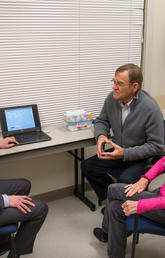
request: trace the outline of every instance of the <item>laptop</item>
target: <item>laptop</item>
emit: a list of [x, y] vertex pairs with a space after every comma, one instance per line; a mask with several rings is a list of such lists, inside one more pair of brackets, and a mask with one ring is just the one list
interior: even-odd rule
[[41, 130], [41, 126], [40, 121], [37, 105], [33, 104], [34, 105], [27, 105], [12, 107], [0, 108], [0, 120], [2, 132], [2, 134], [4, 138], [14, 136], [19, 143], [19, 145], [45, 141], [51, 140], [51, 137], [49, 136]]

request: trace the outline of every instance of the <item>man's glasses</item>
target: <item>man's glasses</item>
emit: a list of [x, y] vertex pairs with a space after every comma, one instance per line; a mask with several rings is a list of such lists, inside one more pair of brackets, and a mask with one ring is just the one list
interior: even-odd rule
[[120, 86], [118, 87], [123, 87], [131, 85], [133, 83], [126, 84], [120, 81], [117, 81], [113, 79], [111, 81], [113, 85]]

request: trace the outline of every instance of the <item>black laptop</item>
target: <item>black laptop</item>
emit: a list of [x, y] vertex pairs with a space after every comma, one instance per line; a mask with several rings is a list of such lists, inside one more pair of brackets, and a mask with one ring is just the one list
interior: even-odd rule
[[40, 121], [37, 105], [33, 104], [34, 105], [27, 105], [12, 107], [0, 108], [0, 120], [1, 124], [2, 134], [4, 138], [14, 136], [19, 143], [19, 145], [27, 144], [32, 143], [38, 142], [47, 141], [51, 139], [51, 137], [49, 136], [41, 130], [41, 126]]

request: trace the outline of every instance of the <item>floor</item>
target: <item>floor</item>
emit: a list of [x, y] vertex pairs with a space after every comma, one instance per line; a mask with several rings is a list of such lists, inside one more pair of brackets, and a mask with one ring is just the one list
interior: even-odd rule
[[[34, 250], [33, 254], [21, 256], [27, 258], [107, 258], [107, 245], [98, 241], [93, 235], [92, 231], [94, 227], [100, 227], [102, 220], [102, 216], [100, 212], [101, 207], [98, 207], [96, 211], [93, 212], [74, 196], [71, 196], [66, 198], [54, 201], [48, 203], [49, 208], [49, 212], [46, 220], [42, 228], [39, 233], [35, 243]], [[158, 236], [144, 234], [140, 236], [140, 241], [137, 247], [136, 252], [136, 258], [164, 258], [165, 254], [165, 238]], [[129, 237], [127, 247], [126, 258], [130, 258], [130, 249], [131, 245], [132, 237]], [[97, 200], [92, 190], [86, 195], [97, 204]], [[1, 258], [6, 258], [8, 254], [4, 254]]]

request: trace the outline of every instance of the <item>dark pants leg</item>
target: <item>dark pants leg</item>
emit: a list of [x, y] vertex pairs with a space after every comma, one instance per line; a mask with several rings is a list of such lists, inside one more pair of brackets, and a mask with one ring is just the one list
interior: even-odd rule
[[[6, 179], [8, 180], [3, 179], [5, 180], [0, 180], [0, 196], [1, 194], [14, 195], [28, 195], [30, 191], [31, 187], [31, 184], [29, 180], [25, 179]], [[9, 245], [8, 242], [10, 238], [9, 235], [2, 235], [4, 236], [0, 236], [0, 250], [4, 250], [7, 249]], [[4, 225], [1, 220], [1, 214], [3, 211], [4, 210], [0, 210], [0, 226], [3, 225]], [[6, 224], [8, 224], [7, 222]]]
[[0, 194], [15, 195], [29, 195], [30, 190], [31, 188], [31, 184], [29, 180], [25, 179], [9, 179], [5, 180], [0, 180]]
[[[84, 175], [96, 193], [98, 197], [101, 201], [106, 199], [107, 197], [107, 192], [108, 186], [112, 183], [113, 183], [112, 179], [110, 178], [108, 174], [112, 175], [113, 176], [118, 179], [119, 182], [129, 183], [133, 183], [137, 181], [144, 172], [144, 168], [146, 160], [130, 161], [125, 162], [121, 159], [117, 160], [108, 160], [98, 159], [96, 154], [95, 156], [91, 157], [87, 159], [82, 162], [82, 171]], [[114, 149], [109, 149], [111, 150], [107, 150], [107, 151], [111, 151]]]
[[[28, 207], [32, 210], [26, 214], [22, 213], [21, 211], [16, 208], [9, 207], [0, 210], [0, 225], [3, 225], [12, 223], [21, 222], [17, 233], [15, 238], [16, 246], [16, 250], [18, 255], [30, 253], [32, 252], [34, 243], [36, 236], [42, 225], [46, 217], [48, 210], [48, 208], [46, 204], [42, 202], [37, 200], [33, 200], [35, 207], [30, 206]], [[13, 180], [0, 180], [0, 186], [1, 192], [5, 193], [9, 195], [28, 195], [30, 190], [30, 185], [31, 185], [29, 181], [25, 179], [17, 179]], [[2, 189], [1, 188], [1, 184], [2, 186], [3, 184]]]
[[32, 200], [35, 205], [35, 207], [28, 206], [31, 210], [31, 212], [26, 214], [24, 214], [16, 208], [6, 208], [1, 216], [3, 225], [4, 224], [9, 223], [21, 222], [17, 233], [15, 238], [16, 248], [17, 254], [20, 255], [25, 254], [32, 253], [33, 249], [33, 247], [36, 236], [40, 229], [46, 217], [48, 210], [48, 208], [46, 204], [38, 200]]
[[[126, 217], [121, 207], [122, 203], [126, 201], [127, 199], [132, 200], [137, 200], [135, 201], [145, 198], [149, 198], [158, 197], [159, 195], [158, 196], [159, 189], [155, 189], [157, 190], [151, 192], [149, 191], [145, 191], [139, 194], [135, 194], [134, 196], [127, 198], [124, 192], [124, 188], [125, 184], [114, 184], [110, 186], [109, 185], [108, 192], [107, 203], [104, 215], [102, 226], [104, 232], [108, 233], [108, 255], [113, 258], [124, 258], [125, 256], [126, 240], [126, 232], [125, 221]], [[151, 219], [161, 223], [165, 220], [165, 210], [154, 210], [144, 213], [143, 215]]]

